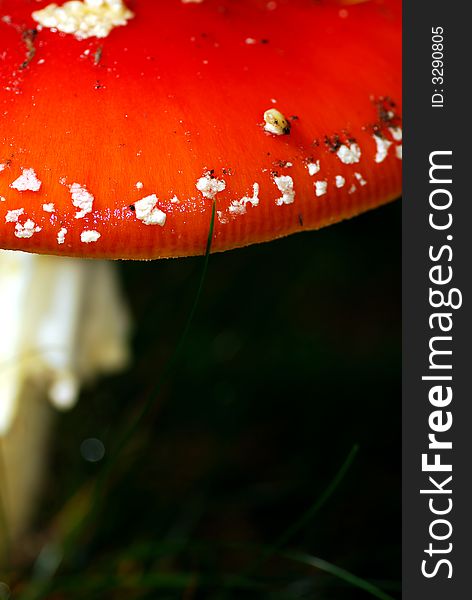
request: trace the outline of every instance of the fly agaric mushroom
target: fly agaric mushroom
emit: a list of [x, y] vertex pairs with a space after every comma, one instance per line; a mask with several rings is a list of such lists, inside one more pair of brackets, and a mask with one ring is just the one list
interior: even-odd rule
[[60, 7], [47, 1], [0, 0], [1, 133], [0, 142], [1, 248], [71, 256], [144, 259], [201, 254], [205, 248], [213, 199], [218, 208], [212, 250], [220, 251], [327, 225], [397, 197], [400, 191], [401, 7], [400, 0], [372, 0], [354, 4], [344, 1], [313, 1], [204, 0], [200, 2], [133, 0], [90, 0], [67, 2]]
[[328, 225], [397, 198], [401, 188], [401, 0], [276, 0], [242, 0], [236, 3], [228, 0], [88, 0], [51, 4], [46, 0], [0, 0], [0, 248], [75, 257], [145, 259], [203, 254], [214, 204], [217, 213], [211, 251], [221, 251]]

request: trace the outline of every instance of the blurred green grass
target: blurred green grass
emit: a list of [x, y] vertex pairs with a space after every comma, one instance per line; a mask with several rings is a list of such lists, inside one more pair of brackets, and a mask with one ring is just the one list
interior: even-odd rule
[[[203, 258], [120, 264], [123, 285], [135, 318], [134, 363], [127, 372], [85, 390], [75, 410], [58, 418], [51, 473], [37, 524], [38, 540], [56, 539], [43, 550], [43, 560], [10, 574], [14, 597], [60, 599], [197, 599], [270, 598], [336, 600], [372, 598], [370, 592], [319, 567], [324, 560], [382, 588], [389, 596], [398, 597], [400, 570], [400, 208], [398, 202], [335, 226], [211, 257], [200, 303], [177, 365], [154, 400], [153, 408], [113, 467], [92, 517], [82, 523], [76, 515], [88, 512], [94, 497], [89, 485], [104, 466], [85, 462], [78, 451], [84, 438], [100, 438], [109, 452], [142, 404], [172, 354], [193, 304]], [[285, 541], [282, 536], [320, 499], [356, 443], [360, 450], [329, 500]], [[78, 526], [69, 546], [61, 547], [77, 522]]]

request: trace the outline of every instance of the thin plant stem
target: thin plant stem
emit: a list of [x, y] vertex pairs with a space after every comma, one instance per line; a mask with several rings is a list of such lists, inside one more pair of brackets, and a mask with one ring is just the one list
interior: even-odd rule
[[318, 498], [303, 515], [283, 532], [273, 545], [269, 546], [253, 566], [249, 570], [247, 574], [252, 574], [260, 568], [271, 556], [280, 552], [292, 538], [308, 524], [333, 495], [340, 485], [352, 465], [359, 450], [359, 444], [354, 444], [345, 460], [333, 479]]
[[[99, 513], [103, 497], [103, 491], [117, 461], [125, 448], [154, 405], [156, 398], [178, 362], [182, 350], [186, 341], [200, 301], [208, 269], [214, 229], [216, 209], [215, 201], [213, 200], [209, 229], [198, 286], [190, 312], [174, 350], [157, 381], [147, 393], [141, 409], [121, 435], [107, 461], [103, 466], [95, 482], [90, 502], [90, 510], [71, 528], [62, 544], [63, 559], [68, 556], [70, 557], [80, 535], [86, 528], [88, 522], [93, 522]], [[38, 592], [34, 588], [25, 590], [22, 600], [34, 600], [44, 597], [47, 591], [53, 576], [49, 582], [43, 582]]]

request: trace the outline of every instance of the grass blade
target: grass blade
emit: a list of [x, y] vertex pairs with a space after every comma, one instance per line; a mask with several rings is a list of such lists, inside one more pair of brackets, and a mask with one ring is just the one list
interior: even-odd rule
[[283, 556], [295, 561], [314, 567], [344, 581], [352, 586], [363, 590], [378, 600], [395, 600], [393, 597], [386, 593], [376, 586], [368, 581], [357, 576], [344, 569], [317, 557], [312, 556], [304, 553], [292, 552], [284, 552]]
[[292, 538], [308, 524], [333, 495], [340, 485], [352, 465], [355, 458], [359, 450], [358, 444], [355, 444], [351, 449], [347, 457], [330, 483], [319, 497], [306, 512], [283, 533], [274, 544], [267, 549], [253, 567], [248, 572], [252, 574], [267, 560], [273, 555], [278, 553]]

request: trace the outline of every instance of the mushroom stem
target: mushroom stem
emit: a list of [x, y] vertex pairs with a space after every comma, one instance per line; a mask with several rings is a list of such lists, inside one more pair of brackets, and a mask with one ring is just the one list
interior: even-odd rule
[[0, 548], [8, 536], [13, 543], [28, 528], [40, 488], [53, 414], [46, 400], [59, 409], [68, 409], [76, 403], [81, 383], [89, 381], [98, 375], [121, 369], [128, 361], [129, 318], [119, 288], [113, 264], [103, 261], [90, 261], [6, 251], [0, 251], [0, 260], [0, 405], [0, 500], [8, 533], [0, 532]]
[[53, 418], [53, 412], [38, 387], [31, 382], [25, 383], [21, 392], [16, 399], [17, 411], [11, 427], [0, 438], [0, 508], [1, 512], [0, 547], [0, 563], [5, 558], [10, 546], [14, 544], [26, 530], [34, 513], [45, 472], [45, 461]]

